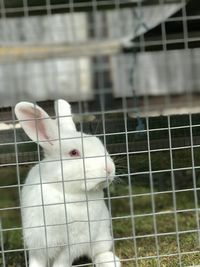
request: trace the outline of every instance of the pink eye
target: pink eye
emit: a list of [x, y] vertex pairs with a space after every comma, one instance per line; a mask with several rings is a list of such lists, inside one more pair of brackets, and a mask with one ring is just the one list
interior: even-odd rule
[[76, 149], [74, 149], [70, 151], [69, 154], [71, 157], [79, 157], [80, 156], [80, 152]]

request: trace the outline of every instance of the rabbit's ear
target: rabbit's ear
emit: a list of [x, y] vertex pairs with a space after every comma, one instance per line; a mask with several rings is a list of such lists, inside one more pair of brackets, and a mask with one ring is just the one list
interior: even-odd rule
[[55, 111], [57, 119], [59, 122], [59, 123], [61, 130], [66, 131], [76, 131], [76, 127], [72, 117], [71, 108], [70, 104], [66, 101], [62, 99], [58, 99], [60, 100], [55, 101]]
[[28, 136], [35, 142], [39, 143], [42, 147], [46, 149], [50, 149], [53, 145], [58, 137], [57, 130], [55, 123], [42, 108], [32, 103], [26, 102], [19, 102], [15, 107], [15, 113], [20, 123], [20, 124]]

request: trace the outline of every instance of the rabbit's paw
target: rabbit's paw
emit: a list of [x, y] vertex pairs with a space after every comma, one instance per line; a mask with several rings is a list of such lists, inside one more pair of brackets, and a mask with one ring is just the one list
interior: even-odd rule
[[111, 252], [103, 252], [105, 253], [98, 254], [95, 258], [95, 262], [94, 262], [96, 267], [121, 267], [120, 259]]

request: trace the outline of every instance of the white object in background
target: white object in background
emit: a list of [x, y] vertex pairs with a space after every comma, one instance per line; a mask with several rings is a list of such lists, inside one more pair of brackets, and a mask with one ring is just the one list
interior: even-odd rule
[[114, 57], [112, 63], [112, 72], [114, 83], [114, 97], [133, 97], [133, 89], [134, 91], [134, 95], [139, 96], [161, 96], [178, 95], [193, 92], [200, 92], [200, 79], [199, 75], [200, 69], [200, 64], [199, 60], [200, 52], [200, 48], [195, 49], [181, 50], [173, 50], [165, 52], [164, 51], [139, 53], [136, 55], [134, 67], [134, 73], [133, 88], [131, 87], [130, 80], [130, 72], [133, 63], [133, 59], [129, 54], [128, 56], [122, 55]]
[[[114, 93], [114, 97], [133, 96], [133, 89], [135, 95], [139, 96], [150, 95], [159, 96], [157, 95], [179, 94], [187, 91], [195, 82], [199, 85], [199, 79], [192, 71], [192, 62], [196, 62], [196, 65], [200, 65], [196, 60], [194, 54], [199, 54], [198, 50], [192, 51], [181, 50], [179, 51], [173, 51], [149, 53], [139, 53], [134, 56], [131, 54], [127, 55], [111, 56], [111, 68], [113, 80]], [[163, 4], [150, 6], [138, 7], [134, 9], [124, 9], [119, 12], [115, 11], [107, 11], [108, 34], [110, 38], [121, 38], [122, 42], [125, 46], [132, 46], [131, 40], [147, 32], [161, 23], [166, 21], [166, 19], [184, 7], [185, 3], [179, 3], [175, 4]], [[133, 69], [133, 78], [134, 88], [131, 87], [130, 78], [132, 67]]]
[[[90, 60], [86, 58], [68, 59], [62, 59], [56, 59], [24, 61], [19, 61], [15, 63], [11, 62], [6, 64], [4, 63], [0, 65], [0, 84], [1, 82], [0, 92], [1, 96], [0, 101], [0, 106], [9, 106], [14, 104], [20, 100], [24, 100], [35, 101], [53, 99], [60, 97], [67, 98], [69, 101], [91, 99], [94, 95], [91, 86]], [[26, 45], [71, 43], [71, 44], [87, 40], [88, 36], [87, 14], [77, 13], [72, 16], [68, 14], [34, 17], [29, 17], [6, 19], [0, 21], [0, 45], [5, 46], [18, 46], [25, 43]]]

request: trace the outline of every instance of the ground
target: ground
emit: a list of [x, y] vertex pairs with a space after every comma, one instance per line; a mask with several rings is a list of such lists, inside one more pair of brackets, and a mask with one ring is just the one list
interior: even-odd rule
[[[195, 209], [194, 192], [191, 188], [193, 183], [191, 171], [186, 170], [175, 174], [174, 179], [175, 186], [180, 181], [176, 187], [177, 193], [173, 194], [172, 189], [172, 181], [170, 172], [162, 173], [158, 176], [156, 174], [152, 177], [153, 185], [151, 184], [149, 174], [143, 175], [131, 175], [130, 177], [123, 175], [110, 188], [111, 198], [110, 203], [112, 208], [113, 224], [113, 233], [116, 240], [115, 245], [116, 254], [122, 259], [123, 267], [132, 267], [136, 266], [143, 267], [151, 267], [158, 266], [167, 267], [180, 266], [180, 262], [185, 266], [200, 264], [200, 251], [197, 229], [199, 214], [199, 210]], [[12, 228], [12, 231], [4, 231], [2, 237], [4, 251], [10, 251], [4, 253], [7, 267], [12, 267], [25, 266], [25, 256], [24, 252], [16, 251], [12, 251], [23, 248], [21, 230], [13, 229], [20, 227], [21, 222], [19, 209], [17, 208], [19, 204], [19, 192], [20, 188], [15, 186], [8, 188], [2, 186], [17, 185], [16, 167], [0, 168], [1, 185], [0, 183], [0, 215], [2, 222], [2, 228], [7, 229]], [[147, 167], [146, 162], [140, 155], [135, 162], [137, 167], [136, 172]], [[20, 178], [23, 180], [30, 167], [22, 165], [19, 169]], [[161, 158], [160, 156], [152, 159], [152, 165]], [[163, 154], [162, 159], [162, 164], [166, 164], [167, 158]], [[134, 212], [134, 216], [130, 216], [132, 207]], [[3, 256], [0, 259], [0, 266], [3, 262]], [[121, 169], [121, 173], [125, 173], [124, 169]], [[199, 200], [199, 191], [196, 192]], [[185, 159], [186, 155], [180, 154]], [[176, 211], [173, 209], [176, 204]], [[130, 161], [134, 160], [130, 157]], [[115, 162], [119, 162], [117, 158]]]

